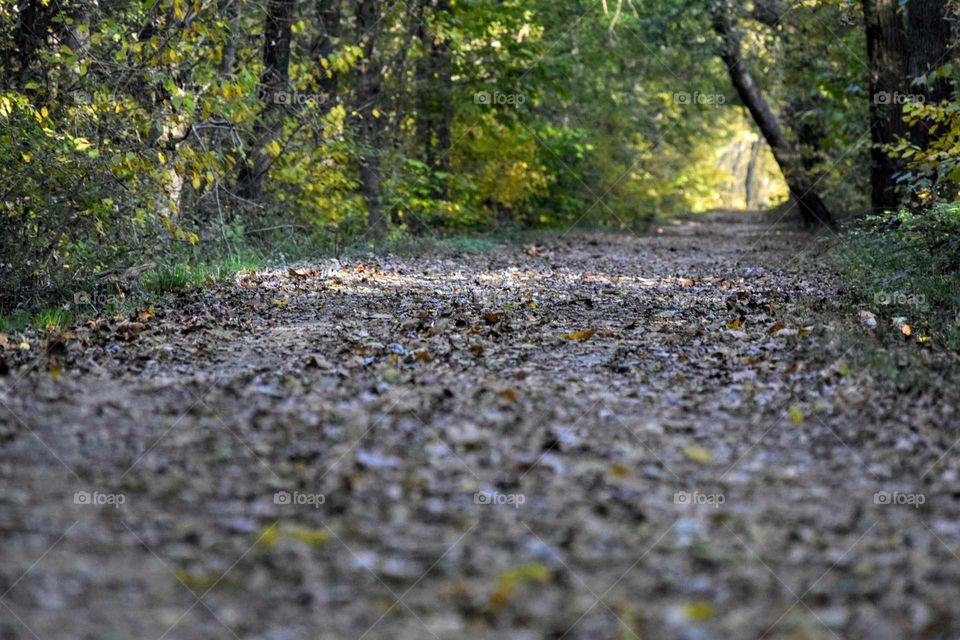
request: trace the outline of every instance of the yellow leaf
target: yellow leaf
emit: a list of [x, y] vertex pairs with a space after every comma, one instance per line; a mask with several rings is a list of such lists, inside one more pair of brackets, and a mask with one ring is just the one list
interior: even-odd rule
[[280, 299], [274, 299], [272, 302], [273, 306], [275, 306], [281, 308], [285, 308], [288, 306], [288, 302], [286, 300]]
[[373, 117], [378, 119], [380, 117], [380, 113], [379, 110], [375, 109], [373, 109], [372, 113]]
[[580, 342], [585, 341], [592, 337], [596, 332], [595, 328], [586, 329], [586, 330], [572, 332], [570, 333], [564, 334], [563, 339], [571, 341], [578, 341]]
[[200, 175], [195, 173], [192, 178], [192, 185], [195, 190], [199, 190], [201, 185], [201, 179]]
[[77, 151], [83, 151], [90, 148], [92, 146], [90, 142], [83, 138], [76, 138], [74, 141], [74, 149]]
[[727, 329], [733, 330], [737, 330], [741, 328], [744, 323], [742, 319], [738, 319], [733, 321], [726, 324]]
[[51, 376], [54, 378], [58, 378], [61, 375], [62, 369], [59, 363], [55, 362], [51, 364], [50, 369]]
[[24, 162], [29, 163], [31, 162], [32, 158], [31, 154], [27, 153], [21, 153], [22, 158]]
[[804, 420], [804, 415], [801, 409], [796, 405], [792, 405], [789, 409], [789, 416], [792, 422], [799, 426], [803, 424]]
[[714, 456], [710, 452], [695, 446], [693, 446], [684, 448], [684, 454], [690, 459], [696, 462], [702, 463], [704, 464], [712, 462]]
[[22, 350], [29, 350], [31, 347], [30, 343], [25, 340], [19, 344], [19, 348]]
[[683, 607], [684, 614], [687, 619], [693, 622], [701, 622], [715, 618], [715, 609], [710, 603], [702, 601], [696, 601], [688, 604]]
[[266, 151], [274, 158], [278, 157], [282, 151], [280, 144], [277, 140], [271, 140], [265, 147]]

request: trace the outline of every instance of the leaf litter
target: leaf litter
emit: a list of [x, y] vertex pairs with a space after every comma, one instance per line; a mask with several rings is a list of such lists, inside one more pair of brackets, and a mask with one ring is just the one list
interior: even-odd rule
[[[174, 304], [119, 318], [103, 318], [63, 333], [1, 336], [0, 485], [4, 602], [42, 638], [129, 637], [238, 638], [596, 638], [832, 637], [955, 638], [960, 618], [960, 506], [957, 501], [956, 397], [933, 388], [906, 392], [851, 366], [836, 334], [877, 328], [876, 317], [830, 307], [840, 283], [811, 262], [793, 259], [811, 240], [762, 216], [713, 214], [659, 229], [647, 236], [577, 235], [468, 255], [370, 256], [357, 263], [321, 262], [239, 274], [235, 282], [183, 293]], [[31, 637], [17, 618], [0, 618], [7, 637]], [[924, 495], [917, 509], [894, 497]], [[122, 494], [122, 506], [102, 501]]]

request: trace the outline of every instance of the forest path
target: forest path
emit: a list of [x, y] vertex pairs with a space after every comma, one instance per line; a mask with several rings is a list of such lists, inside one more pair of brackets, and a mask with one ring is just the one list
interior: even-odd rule
[[956, 638], [960, 630], [960, 508], [957, 498], [956, 409], [922, 394], [903, 395], [851, 366], [829, 319], [835, 280], [811, 267], [817, 244], [806, 234], [759, 214], [718, 213], [682, 221], [645, 235], [567, 237], [473, 254], [373, 260], [240, 275], [236, 283], [183, 294], [175, 306], [126, 321], [102, 321], [48, 347], [63, 369], [55, 378], [47, 355], [0, 381], [0, 639], [350, 639], [890, 638]]

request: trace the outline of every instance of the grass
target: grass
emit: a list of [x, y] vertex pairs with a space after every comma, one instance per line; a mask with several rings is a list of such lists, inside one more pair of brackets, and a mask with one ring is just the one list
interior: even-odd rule
[[288, 244], [267, 250], [249, 247], [236, 248], [232, 253], [200, 259], [197, 255], [155, 260], [159, 266], [141, 275], [137, 283], [130, 283], [122, 293], [114, 287], [94, 284], [60, 292], [61, 304], [31, 311], [19, 310], [0, 317], [0, 333], [21, 333], [28, 329], [49, 330], [73, 326], [90, 318], [132, 313], [137, 309], [160, 303], [177, 291], [226, 281], [239, 271], [258, 269], [271, 265], [334, 257], [349, 259], [358, 259], [371, 253], [395, 253], [400, 255], [473, 253], [487, 251], [505, 244], [534, 241], [554, 234], [541, 230], [511, 229], [484, 234], [444, 236], [415, 236], [400, 234], [377, 244], [366, 242], [354, 244], [336, 251], [330, 247]]
[[859, 309], [868, 310], [876, 315], [880, 336], [887, 336], [889, 344], [902, 343], [904, 337], [896, 327], [898, 318], [910, 325], [913, 337], [919, 344], [956, 353], [960, 352], [960, 204], [938, 205], [918, 213], [905, 211], [880, 217], [868, 218], [832, 243], [827, 255], [833, 267], [841, 273], [851, 287], [850, 302]]

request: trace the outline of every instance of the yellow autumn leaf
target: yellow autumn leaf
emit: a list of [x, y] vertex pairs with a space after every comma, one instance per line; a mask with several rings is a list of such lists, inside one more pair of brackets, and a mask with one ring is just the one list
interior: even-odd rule
[[281, 154], [282, 150], [281, 146], [277, 140], [272, 140], [265, 146], [265, 150], [273, 157], [276, 158]]
[[199, 190], [201, 185], [201, 178], [199, 174], [195, 173], [192, 177], [192, 185], [195, 190]]
[[801, 409], [796, 405], [792, 405], [789, 409], [789, 416], [792, 422], [799, 426], [803, 424], [804, 420], [804, 415]]
[[707, 450], [694, 446], [684, 448], [684, 453], [686, 457], [696, 462], [704, 464], [712, 462], [713, 458], [713, 454]]
[[690, 622], [701, 622], [715, 618], [715, 609], [710, 603], [702, 601], [697, 601], [686, 604], [683, 608], [684, 615]]
[[568, 333], [563, 335], [563, 339], [570, 341], [578, 341], [580, 342], [585, 341], [592, 337], [596, 333], [596, 329], [591, 328], [585, 330]]
[[727, 329], [734, 330], [740, 329], [744, 323], [742, 319], [737, 319], [726, 324]]

